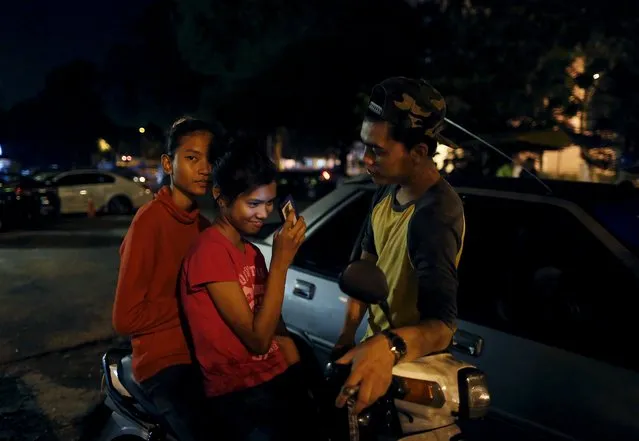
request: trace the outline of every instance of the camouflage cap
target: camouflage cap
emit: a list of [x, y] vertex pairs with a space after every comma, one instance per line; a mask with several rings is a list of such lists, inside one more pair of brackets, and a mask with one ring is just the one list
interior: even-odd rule
[[436, 89], [423, 79], [417, 80], [404, 77], [392, 77], [381, 82], [373, 87], [367, 110], [366, 117], [385, 121], [404, 129], [422, 129], [424, 136], [437, 138], [443, 127], [447, 106], [444, 98]]

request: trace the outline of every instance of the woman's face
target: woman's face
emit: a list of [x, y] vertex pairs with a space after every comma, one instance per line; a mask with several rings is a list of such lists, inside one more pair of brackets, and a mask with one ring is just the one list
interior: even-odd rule
[[276, 197], [276, 182], [258, 187], [252, 191], [239, 195], [233, 202], [230, 207], [226, 208], [224, 213], [227, 218], [234, 227], [243, 234], [250, 235], [254, 235], [259, 232], [267, 218], [273, 210], [274, 201]]
[[182, 136], [173, 158], [163, 154], [162, 161], [163, 168], [165, 173], [171, 175], [173, 184], [175, 188], [191, 198], [199, 196], [205, 195], [210, 183], [211, 165], [208, 158], [210, 145], [212, 144], [213, 136], [210, 132], [202, 131], [198, 131]]

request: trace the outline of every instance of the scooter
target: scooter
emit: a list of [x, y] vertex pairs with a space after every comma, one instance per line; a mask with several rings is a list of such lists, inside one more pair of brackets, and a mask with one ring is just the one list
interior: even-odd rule
[[[337, 422], [337, 434], [333, 434], [332, 439], [348, 441], [447, 441], [465, 439], [459, 424], [482, 419], [488, 412], [491, 398], [484, 373], [473, 366], [457, 359], [448, 351], [397, 365], [393, 368], [393, 379], [387, 393], [362, 413], [356, 416], [352, 414], [350, 407], [355, 403], [357, 390], [353, 391], [347, 415], [347, 433], [343, 422]], [[348, 265], [339, 278], [340, 290], [350, 297], [370, 305], [379, 305], [386, 316], [392, 330], [393, 326], [387, 298], [390, 291], [384, 274], [374, 263], [364, 260], [357, 260]], [[350, 373], [350, 366], [330, 362], [327, 367], [325, 373], [332, 395], [336, 395]], [[481, 347], [469, 348], [461, 335], [455, 335], [453, 345], [461, 349], [481, 351]]]
[[[322, 413], [326, 415], [336, 415], [335, 420], [326, 423], [330, 428], [330, 441], [383, 441], [455, 441], [463, 439], [459, 423], [484, 418], [490, 406], [490, 397], [485, 374], [471, 365], [457, 359], [449, 353], [440, 353], [406, 363], [401, 363], [394, 367], [392, 384], [387, 393], [361, 414], [355, 416], [348, 408], [345, 415], [338, 412]], [[112, 412], [101, 433], [100, 441], [146, 440], [151, 441], [179, 441], [171, 432], [134, 378], [132, 373], [130, 353], [121, 349], [111, 349], [102, 356], [102, 367], [105, 398], [105, 404]], [[351, 263], [340, 276], [340, 289], [349, 296], [366, 303], [379, 305], [389, 319], [388, 286], [384, 274], [372, 263], [364, 260]], [[325, 370], [327, 390], [339, 390], [350, 372], [350, 366], [329, 363]], [[461, 341], [455, 340], [453, 345], [464, 345]]]

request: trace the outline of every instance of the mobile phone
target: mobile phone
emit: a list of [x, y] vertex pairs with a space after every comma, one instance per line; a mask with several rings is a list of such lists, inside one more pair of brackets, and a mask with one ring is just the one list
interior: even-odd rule
[[298, 217], [297, 215], [297, 211], [295, 203], [291, 195], [289, 195], [282, 200], [280, 204], [280, 211], [279, 211], [282, 222], [285, 222], [289, 214], [293, 212], [295, 216], [294, 218], [293, 225], [297, 222]]

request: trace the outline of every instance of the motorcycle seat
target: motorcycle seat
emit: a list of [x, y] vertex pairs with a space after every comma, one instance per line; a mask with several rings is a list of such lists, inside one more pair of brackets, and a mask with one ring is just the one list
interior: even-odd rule
[[138, 382], [134, 379], [132, 368], [132, 360], [130, 355], [122, 358], [118, 364], [118, 377], [120, 381], [133, 398], [136, 400], [139, 408], [148, 414], [154, 419], [158, 421], [162, 418], [155, 405], [151, 402]]

